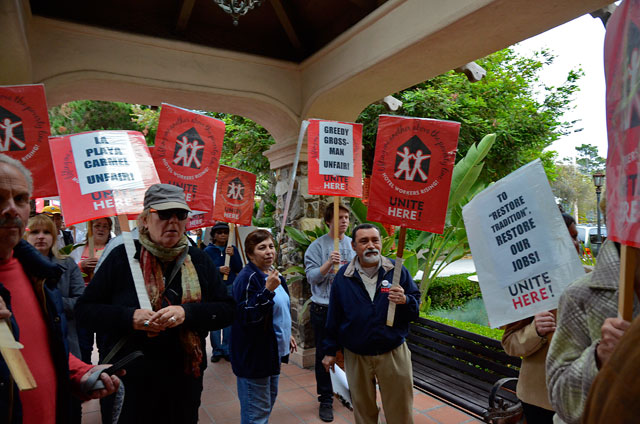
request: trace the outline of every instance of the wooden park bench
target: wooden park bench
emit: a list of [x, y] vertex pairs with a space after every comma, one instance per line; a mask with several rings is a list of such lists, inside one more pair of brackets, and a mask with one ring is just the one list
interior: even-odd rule
[[518, 403], [515, 393], [516, 378], [518, 377], [521, 359], [507, 355], [504, 351], [499, 341], [430, 320], [421, 318], [410, 325], [410, 333], [407, 340], [412, 356], [414, 386], [486, 422], [491, 422], [487, 416], [492, 388], [497, 381], [504, 378], [514, 378], [496, 392], [495, 402], [513, 406]]

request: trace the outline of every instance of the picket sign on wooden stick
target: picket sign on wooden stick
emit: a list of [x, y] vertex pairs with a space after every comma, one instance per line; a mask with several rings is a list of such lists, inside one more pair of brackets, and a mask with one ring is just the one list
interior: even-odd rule
[[[400, 285], [400, 278], [402, 273], [403, 263], [403, 254], [406, 236], [406, 227], [400, 227], [398, 246], [396, 255], [395, 266], [393, 276], [392, 287], [396, 287]], [[388, 311], [386, 325], [391, 327], [394, 325], [396, 306], [396, 304], [392, 302], [389, 302], [388, 307]]]
[[640, 258], [640, 252], [638, 248], [622, 244], [621, 247], [620, 270], [619, 303], [618, 310], [620, 318], [630, 322], [632, 321], [634, 290], [634, 279], [636, 267], [638, 266]]
[[139, 261], [134, 258], [136, 251], [134, 242], [132, 237], [127, 215], [118, 215], [118, 221], [120, 225], [124, 244], [128, 259], [129, 265], [133, 279], [136, 292], [139, 303], [141, 309], [153, 310], [146, 288], [143, 275], [139, 263]]
[[6, 320], [0, 320], [0, 353], [4, 359], [10, 372], [20, 391], [35, 389], [37, 384], [20, 350], [24, 346], [15, 340]]
[[[227, 244], [227, 248], [229, 246], [233, 246], [235, 242], [235, 224], [231, 223], [230, 222], [230, 227], [229, 236]], [[229, 267], [230, 261], [231, 256], [227, 254], [225, 256], [225, 260], [224, 265], [225, 267]], [[227, 281], [228, 277], [228, 274], [224, 274], [223, 277], [223, 281]]]
[[290, 182], [284, 206], [284, 209], [279, 237], [281, 242], [285, 234], [285, 227], [288, 214], [290, 207], [291, 200], [294, 189], [295, 179], [301, 151], [302, 144], [304, 140], [304, 136], [306, 132], [309, 125], [309, 121], [303, 119], [301, 126], [299, 136], [297, 143], [296, 152], [292, 166]]
[[[339, 212], [340, 196], [334, 196], [333, 213], [333, 224], [334, 232], [333, 230], [334, 244], [334, 251], [339, 251], [339, 241], [340, 243], [339, 234]], [[341, 265], [338, 264], [334, 264], [333, 268], [336, 273]]]

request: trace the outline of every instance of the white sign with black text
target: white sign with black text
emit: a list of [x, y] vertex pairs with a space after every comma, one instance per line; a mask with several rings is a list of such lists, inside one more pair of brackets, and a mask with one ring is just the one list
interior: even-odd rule
[[353, 151], [354, 147], [353, 138], [353, 126], [337, 122], [321, 121], [319, 124], [319, 174], [324, 175], [335, 175], [353, 177], [354, 173], [354, 166]]
[[494, 328], [532, 316], [539, 312], [555, 309], [561, 294], [567, 285], [584, 274], [582, 265], [561, 214], [556, 204], [540, 160], [536, 160], [522, 167], [483, 191], [463, 208], [463, 217], [490, 325]]

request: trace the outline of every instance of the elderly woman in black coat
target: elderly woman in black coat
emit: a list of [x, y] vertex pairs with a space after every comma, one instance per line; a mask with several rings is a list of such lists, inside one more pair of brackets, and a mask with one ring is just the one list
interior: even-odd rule
[[197, 423], [202, 389], [202, 376], [207, 364], [205, 350], [205, 338], [210, 331], [228, 326], [233, 320], [235, 304], [228, 294], [215, 267], [208, 256], [199, 249], [190, 246], [184, 233], [189, 209], [182, 189], [169, 184], [155, 184], [146, 191], [144, 202], [144, 210], [138, 218], [139, 241], [136, 245], [136, 261], [130, 265], [140, 267], [152, 309], [140, 308], [124, 245], [118, 246], [109, 254], [78, 302], [76, 309], [77, 316], [90, 328], [107, 334], [107, 344], [115, 353], [116, 360], [133, 351], [140, 350], [145, 356], [134, 365], [127, 368], [127, 374], [122, 378], [126, 393], [119, 423]]

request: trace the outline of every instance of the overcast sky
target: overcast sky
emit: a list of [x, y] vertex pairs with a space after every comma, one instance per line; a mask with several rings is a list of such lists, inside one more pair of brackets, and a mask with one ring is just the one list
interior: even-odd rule
[[584, 143], [597, 146], [601, 157], [607, 157], [607, 142], [605, 100], [605, 83], [603, 61], [603, 52], [605, 29], [600, 19], [594, 19], [589, 14], [581, 17], [522, 42], [516, 48], [518, 52], [525, 53], [537, 50], [543, 47], [549, 48], [557, 56], [553, 65], [546, 67], [541, 74], [541, 79], [548, 85], [560, 85], [565, 79], [570, 69], [582, 68], [585, 74], [579, 81], [580, 90], [575, 97], [575, 109], [564, 116], [565, 120], [569, 121], [579, 119], [574, 129], [584, 129], [561, 138], [552, 144], [549, 149], [557, 151], [559, 159], [576, 156], [575, 147]]

